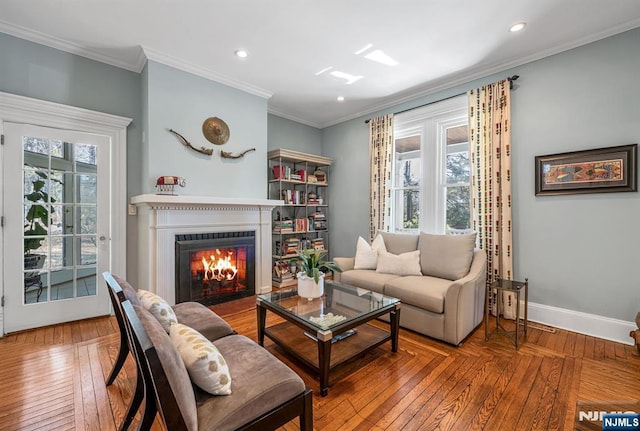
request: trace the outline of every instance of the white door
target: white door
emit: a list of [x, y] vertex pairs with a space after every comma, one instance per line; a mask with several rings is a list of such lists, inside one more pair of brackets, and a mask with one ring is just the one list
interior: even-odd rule
[[5, 122], [3, 126], [5, 138], [3, 161], [4, 216], [3, 241], [5, 302], [4, 315], [4, 329], [6, 333], [47, 325], [109, 314], [109, 301], [101, 274], [109, 268], [110, 246], [109, 217], [110, 173], [110, 140], [108, 136], [81, 132]]

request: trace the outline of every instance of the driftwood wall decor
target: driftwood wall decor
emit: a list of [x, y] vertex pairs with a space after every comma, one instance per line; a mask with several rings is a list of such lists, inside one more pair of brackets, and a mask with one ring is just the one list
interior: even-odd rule
[[213, 154], [213, 149], [208, 149], [204, 147], [197, 148], [195, 147], [186, 140], [181, 134], [177, 132], [172, 129], [168, 129], [168, 131], [174, 135], [180, 143], [184, 145], [192, 150], [202, 154], [209, 155]]
[[230, 152], [222, 151], [221, 152], [221, 156], [222, 158], [235, 159], [239, 159], [243, 157], [248, 153], [256, 150], [255, 148], [251, 148], [243, 152], [238, 154], [234, 154]]

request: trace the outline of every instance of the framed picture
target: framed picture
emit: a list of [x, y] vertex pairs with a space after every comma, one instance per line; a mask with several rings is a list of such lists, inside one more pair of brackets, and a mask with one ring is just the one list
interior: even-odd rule
[[553, 195], [587, 193], [614, 192], [637, 192], [637, 144], [587, 150], [540, 156], [535, 156], [535, 195]]

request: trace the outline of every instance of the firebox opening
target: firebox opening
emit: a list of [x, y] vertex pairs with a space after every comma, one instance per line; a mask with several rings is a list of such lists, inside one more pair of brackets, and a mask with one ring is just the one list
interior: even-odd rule
[[208, 305], [237, 299], [255, 294], [255, 232], [226, 232], [183, 235], [176, 235], [176, 302], [196, 301]]

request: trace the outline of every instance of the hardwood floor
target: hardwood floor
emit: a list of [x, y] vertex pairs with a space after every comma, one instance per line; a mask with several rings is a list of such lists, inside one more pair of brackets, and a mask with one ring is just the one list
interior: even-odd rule
[[[325, 398], [314, 395], [314, 429], [319, 430], [420, 430], [438, 429], [459, 430], [573, 430], [577, 401], [640, 400], [640, 358], [634, 347], [560, 330], [552, 333], [532, 328], [527, 340], [517, 352], [505, 337], [493, 337], [486, 342], [482, 325], [459, 347], [454, 347], [405, 330], [400, 331], [399, 351], [394, 355], [387, 344], [332, 372], [330, 394]], [[132, 394], [136, 374], [130, 358], [113, 386], [105, 387], [104, 380], [115, 358], [119, 341], [114, 317], [103, 317], [12, 334], [0, 339], [0, 430], [116, 430]], [[213, 307], [241, 334], [256, 340], [256, 317], [253, 298]], [[266, 347], [296, 371], [317, 394], [319, 389], [318, 382], [306, 369], [288, 359], [274, 344], [267, 340]], [[299, 429], [296, 420], [282, 428], [287, 431]], [[268, 313], [268, 326], [279, 321]], [[164, 430], [162, 423], [157, 419], [153, 429]], [[376, 326], [385, 327], [383, 322], [375, 322]]]

